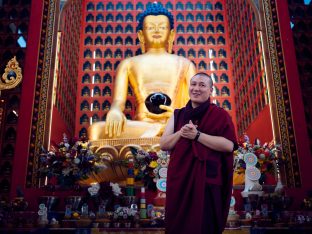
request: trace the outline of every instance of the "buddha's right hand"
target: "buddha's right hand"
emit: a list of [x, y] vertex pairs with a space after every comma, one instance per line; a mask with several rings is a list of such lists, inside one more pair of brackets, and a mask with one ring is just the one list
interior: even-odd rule
[[108, 113], [106, 119], [105, 130], [105, 134], [109, 136], [111, 139], [111, 137], [120, 136], [124, 128], [126, 122], [126, 118], [122, 111], [116, 108], [112, 108]]
[[159, 108], [163, 110], [164, 110], [166, 111], [160, 114], [154, 114], [150, 112], [146, 113], [146, 117], [156, 120], [160, 120], [163, 119], [168, 120], [171, 116], [173, 113], [174, 109], [172, 107], [164, 105], [159, 105]]

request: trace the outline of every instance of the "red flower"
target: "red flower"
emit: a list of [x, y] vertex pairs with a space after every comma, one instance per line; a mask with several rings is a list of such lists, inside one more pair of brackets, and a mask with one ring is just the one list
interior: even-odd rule
[[270, 155], [270, 153], [269, 149], [267, 149], [264, 151], [264, 155], [267, 157], [271, 156]]

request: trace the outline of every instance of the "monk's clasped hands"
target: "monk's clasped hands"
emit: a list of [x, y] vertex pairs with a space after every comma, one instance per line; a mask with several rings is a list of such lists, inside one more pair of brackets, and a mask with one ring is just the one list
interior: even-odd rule
[[194, 125], [192, 121], [190, 119], [189, 123], [184, 125], [180, 130], [181, 136], [185, 138], [193, 140], [195, 138], [198, 131], [197, 129], [197, 125]]

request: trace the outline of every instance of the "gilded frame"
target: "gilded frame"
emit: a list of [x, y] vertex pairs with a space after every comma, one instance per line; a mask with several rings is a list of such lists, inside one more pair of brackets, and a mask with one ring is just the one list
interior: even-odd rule
[[[268, 60], [270, 64], [271, 75], [268, 79], [270, 88], [272, 117], [273, 117], [273, 127], [275, 135], [275, 141], [280, 143], [283, 149], [283, 153], [287, 160], [286, 167], [287, 176], [283, 176], [288, 187], [301, 187], [301, 182], [296, 144], [293, 127], [292, 116], [288, 94], [287, 76], [285, 70], [285, 64], [282, 47], [276, 6], [276, 2], [271, 0], [263, 0], [258, 2], [260, 6], [261, 18], [265, 26], [265, 44], [268, 55]], [[53, 59], [53, 40], [55, 32], [54, 27], [57, 9], [57, 0], [44, 0], [44, 6], [43, 13], [46, 17], [43, 18], [41, 32], [39, 55], [36, 78], [35, 96], [33, 106], [32, 120], [28, 161], [26, 187], [38, 187], [37, 170], [38, 162], [36, 156], [39, 154], [41, 146], [48, 145], [47, 130], [51, 112], [49, 108], [50, 96], [52, 87], [50, 84], [50, 77], [53, 67], [51, 66]]]

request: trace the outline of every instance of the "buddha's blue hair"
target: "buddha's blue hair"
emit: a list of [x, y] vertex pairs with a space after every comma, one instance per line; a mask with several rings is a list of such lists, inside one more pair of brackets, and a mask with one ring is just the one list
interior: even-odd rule
[[148, 4], [146, 10], [140, 14], [138, 19], [139, 23], [137, 27], [137, 31], [142, 30], [143, 28], [143, 22], [145, 17], [149, 15], [164, 15], [168, 17], [170, 24], [170, 29], [173, 29], [174, 27], [174, 18], [172, 14], [165, 8], [163, 7], [161, 3], [153, 2], [155, 3]]

